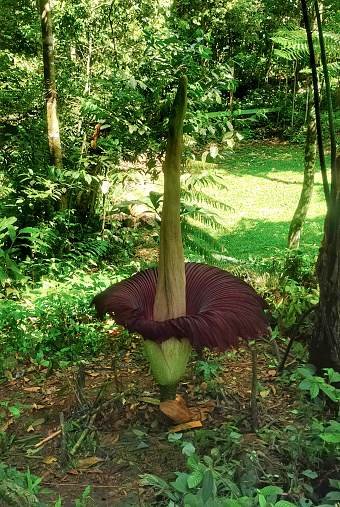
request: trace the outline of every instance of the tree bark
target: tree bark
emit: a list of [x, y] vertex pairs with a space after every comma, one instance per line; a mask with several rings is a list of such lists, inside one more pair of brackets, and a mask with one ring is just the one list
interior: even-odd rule
[[309, 208], [313, 193], [315, 169], [317, 140], [315, 109], [312, 101], [309, 101], [308, 123], [305, 148], [304, 165], [304, 177], [302, 189], [299, 202], [290, 225], [288, 237], [288, 248], [299, 248], [301, 232]]
[[340, 242], [339, 212], [340, 208], [340, 155], [338, 155], [336, 160], [337, 178], [336, 204], [337, 216], [334, 224], [327, 213], [324, 228], [324, 236], [320, 250], [316, 268], [320, 294], [319, 303], [315, 312], [315, 322], [312, 337], [309, 348], [310, 360], [319, 370], [331, 367], [340, 373], [340, 258], [339, 254]]
[[318, 28], [321, 59], [324, 75], [328, 114], [331, 146], [331, 186], [329, 187], [323, 147], [323, 142], [319, 104], [318, 84], [314, 49], [309, 20], [306, 0], [301, 0], [310, 56], [314, 93], [314, 99], [316, 111], [317, 129], [320, 163], [322, 175], [324, 192], [327, 205], [327, 211], [324, 228], [324, 236], [316, 267], [320, 293], [319, 303], [315, 311], [315, 320], [312, 337], [309, 349], [310, 355], [310, 361], [316, 365], [319, 371], [325, 368], [331, 367], [340, 372], [340, 259], [339, 255], [340, 235], [340, 156], [336, 157], [336, 141], [331, 98], [330, 85], [320, 13], [317, 0], [314, 2]]
[[[49, 0], [40, 0], [39, 5], [40, 9], [42, 36], [44, 72], [47, 125], [48, 140], [50, 159], [50, 163], [61, 171], [63, 167], [59, 128], [59, 123], [57, 111], [57, 93], [55, 75], [54, 48], [54, 41], [52, 27], [52, 22], [51, 9]], [[59, 206], [62, 210], [66, 208], [66, 192], [59, 200]]]

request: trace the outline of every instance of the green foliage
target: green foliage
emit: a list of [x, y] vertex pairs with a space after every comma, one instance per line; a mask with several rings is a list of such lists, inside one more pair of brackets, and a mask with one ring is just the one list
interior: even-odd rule
[[32, 507], [30, 506], [44, 507], [47, 505], [39, 501], [36, 495], [47, 494], [51, 493], [51, 490], [42, 488], [39, 485], [43, 479], [31, 474], [29, 467], [27, 467], [27, 472], [23, 473], [11, 467], [7, 467], [5, 464], [0, 464], [0, 489], [1, 499], [8, 505], [14, 507]]
[[152, 486], [163, 496], [170, 499], [170, 503], [162, 503], [169, 507], [178, 504], [193, 507], [224, 507], [251, 507], [255, 506], [266, 507], [292, 507], [296, 504], [279, 498], [285, 493], [280, 487], [273, 485], [266, 486], [262, 488], [250, 487], [244, 495], [242, 489], [234, 482], [230, 468], [226, 463], [220, 465], [220, 451], [216, 448], [211, 450], [211, 456], [205, 455], [201, 459], [193, 445], [184, 442], [182, 452], [187, 455], [187, 466], [189, 473], [175, 472], [176, 480], [169, 483], [152, 474], [145, 474], [142, 478], [142, 484]]
[[203, 378], [205, 382], [209, 382], [210, 381], [215, 377], [215, 378], [219, 377], [219, 373], [225, 368], [223, 366], [218, 359], [211, 357], [209, 359], [205, 360], [197, 360], [196, 365], [196, 371], [199, 373], [203, 373]]

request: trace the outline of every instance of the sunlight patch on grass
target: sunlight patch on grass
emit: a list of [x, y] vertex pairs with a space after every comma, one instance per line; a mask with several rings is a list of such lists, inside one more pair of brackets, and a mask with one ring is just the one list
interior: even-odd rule
[[[220, 213], [226, 224], [226, 235], [218, 237], [229, 255], [238, 259], [247, 259], [251, 257], [268, 257], [287, 247], [287, 239], [290, 223], [299, 200], [302, 186], [304, 166], [303, 162], [304, 148], [272, 145], [264, 146], [243, 146], [228, 158], [219, 171], [223, 178], [228, 190], [222, 190], [216, 195], [214, 191], [214, 196], [224, 201], [233, 208], [232, 212]], [[301, 236], [301, 246], [312, 244], [320, 245], [323, 233], [323, 225], [326, 209], [320, 172], [317, 168], [313, 198]]]

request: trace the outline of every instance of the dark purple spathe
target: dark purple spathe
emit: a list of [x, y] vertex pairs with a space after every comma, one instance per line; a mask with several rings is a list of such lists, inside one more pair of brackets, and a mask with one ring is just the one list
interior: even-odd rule
[[146, 339], [161, 343], [171, 337], [188, 338], [194, 348], [199, 351], [205, 347], [212, 349], [217, 347], [222, 351], [237, 345], [237, 337], [248, 338], [255, 338], [261, 335], [267, 335], [269, 331], [267, 317], [264, 310], [267, 306], [263, 299], [257, 294], [253, 288], [238, 278], [225, 271], [218, 268], [196, 263], [189, 263], [185, 265], [186, 281], [186, 316], [168, 320], [163, 322], [153, 321], [153, 309], [157, 280], [157, 268], [151, 268], [136, 274], [130, 278], [113, 285], [95, 297], [91, 303], [95, 305], [98, 316], [102, 318], [106, 313], [113, 314], [117, 324], [125, 326], [130, 332], [138, 332]]

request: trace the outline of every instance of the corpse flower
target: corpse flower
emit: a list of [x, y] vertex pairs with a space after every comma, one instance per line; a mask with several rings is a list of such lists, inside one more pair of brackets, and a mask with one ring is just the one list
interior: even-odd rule
[[183, 121], [186, 107], [187, 78], [183, 76], [180, 80], [178, 89], [169, 120], [169, 131], [165, 161], [163, 166], [164, 178], [164, 194], [160, 238], [159, 268], [150, 268], [138, 273], [127, 279], [113, 285], [95, 297], [91, 303], [95, 305], [98, 316], [102, 318], [107, 313], [113, 315], [117, 324], [125, 326], [130, 332], [136, 332], [142, 335], [144, 347], [154, 375], [160, 386], [162, 400], [175, 399], [177, 383], [183, 374], [192, 348], [199, 350], [206, 348], [224, 350], [237, 345], [238, 336], [246, 339], [268, 334], [268, 325], [265, 312], [266, 304], [251, 286], [227, 272], [218, 268], [196, 263], [184, 263], [180, 223], [180, 169], [182, 146]]

